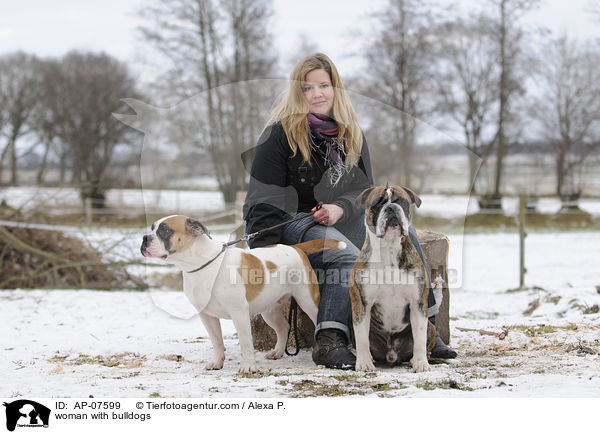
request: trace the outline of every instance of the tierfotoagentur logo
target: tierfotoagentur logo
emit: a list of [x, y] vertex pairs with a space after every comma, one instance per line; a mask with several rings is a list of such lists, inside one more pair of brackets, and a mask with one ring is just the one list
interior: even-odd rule
[[3, 404], [6, 408], [6, 426], [9, 431], [14, 431], [16, 427], [21, 427], [30, 428], [41, 427], [48, 428], [51, 410], [43, 405], [31, 400], [18, 400], [11, 403], [4, 402]]
[[[282, 267], [268, 273], [263, 269], [259, 269], [242, 265], [240, 266], [228, 266], [230, 283], [240, 285], [244, 284], [259, 285], [277, 283], [282, 285], [291, 284], [309, 284], [314, 278], [317, 283], [322, 284], [326, 282], [331, 284], [346, 283], [350, 276], [340, 272], [336, 269], [325, 271], [319, 268], [314, 269], [314, 275], [307, 274], [304, 269], [299, 269], [287, 267]], [[411, 285], [424, 277], [422, 273], [414, 270], [407, 270], [389, 266], [385, 266], [380, 269], [370, 270], [358, 270], [355, 277], [358, 283], [363, 284], [398, 285]], [[431, 269], [431, 275], [439, 275], [443, 274], [443, 269]], [[453, 269], [448, 271], [449, 280], [453, 280], [456, 273]]]

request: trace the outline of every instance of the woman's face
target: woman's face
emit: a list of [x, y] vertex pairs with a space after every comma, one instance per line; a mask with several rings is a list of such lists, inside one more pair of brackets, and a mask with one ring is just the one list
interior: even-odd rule
[[304, 97], [305, 97], [310, 107], [310, 112], [316, 115], [330, 116], [329, 115], [333, 107], [334, 97], [334, 92], [329, 75], [324, 69], [316, 69], [309, 72], [306, 76], [306, 80], [301, 83]]

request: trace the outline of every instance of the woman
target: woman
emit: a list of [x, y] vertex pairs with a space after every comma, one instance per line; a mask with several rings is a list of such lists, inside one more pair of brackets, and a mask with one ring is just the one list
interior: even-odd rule
[[[322, 238], [333, 238], [346, 242], [347, 248], [343, 250], [329, 250], [309, 255], [310, 262], [319, 277], [321, 296], [315, 334], [316, 344], [312, 354], [314, 363], [332, 368], [350, 369], [355, 366], [355, 357], [349, 349], [351, 320], [351, 304], [349, 294], [349, 275], [365, 239], [364, 210], [355, 207], [355, 199], [363, 190], [373, 185], [373, 180], [367, 144], [358, 124], [354, 110], [334, 64], [326, 55], [318, 53], [302, 59], [292, 72], [289, 90], [286, 96], [274, 110], [255, 150], [251, 171], [251, 177], [244, 209], [247, 233], [255, 232], [293, 218], [302, 213], [316, 210], [313, 215], [266, 233], [249, 241], [250, 248], [279, 243], [296, 244], [303, 233], [303, 241]], [[411, 238], [418, 247], [416, 233], [412, 227]], [[324, 203], [320, 209], [315, 208], [318, 202]]]

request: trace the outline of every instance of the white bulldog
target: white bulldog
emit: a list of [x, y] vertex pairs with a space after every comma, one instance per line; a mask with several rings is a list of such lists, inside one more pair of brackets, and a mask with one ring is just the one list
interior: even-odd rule
[[200, 317], [208, 332], [214, 349], [213, 359], [206, 365], [206, 369], [221, 369], [225, 358], [225, 351], [219, 318], [232, 319], [238, 333], [242, 354], [242, 360], [239, 371], [245, 373], [257, 371], [251, 332], [250, 317], [260, 313], [267, 324], [275, 330], [277, 337], [276, 348], [266, 354], [265, 358], [274, 359], [282, 357], [286, 345], [289, 326], [283, 314], [282, 305], [290, 296], [294, 297], [304, 312], [316, 323], [320, 295], [317, 279], [306, 255], [325, 249], [345, 249], [345, 243], [330, 239], [313, 240], [291, 246], [280, 244], [249, 250], [233, 247], [224, 248], [222, 244], [213, 240], [205, 226], [197, 220], [181, 215], [174, 215], [160, 219], [152, 224], [151, 232], [143, 237], [141, 252], [146, 257], [159, 258], [178, 267], [183, 272], [183, 288], [186, 296], [199, 313]]

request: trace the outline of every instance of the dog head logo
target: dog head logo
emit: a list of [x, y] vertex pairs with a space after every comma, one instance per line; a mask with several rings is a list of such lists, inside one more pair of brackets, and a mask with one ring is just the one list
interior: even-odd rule
[[18, 400], [11, 403], [2, 403], [6, 408], [6, 426], [9, 431], [14, 431], [17, 426], [22, 427], [48, 427], [51, 410], [48, 408], [36, 402], [29, 400]]

